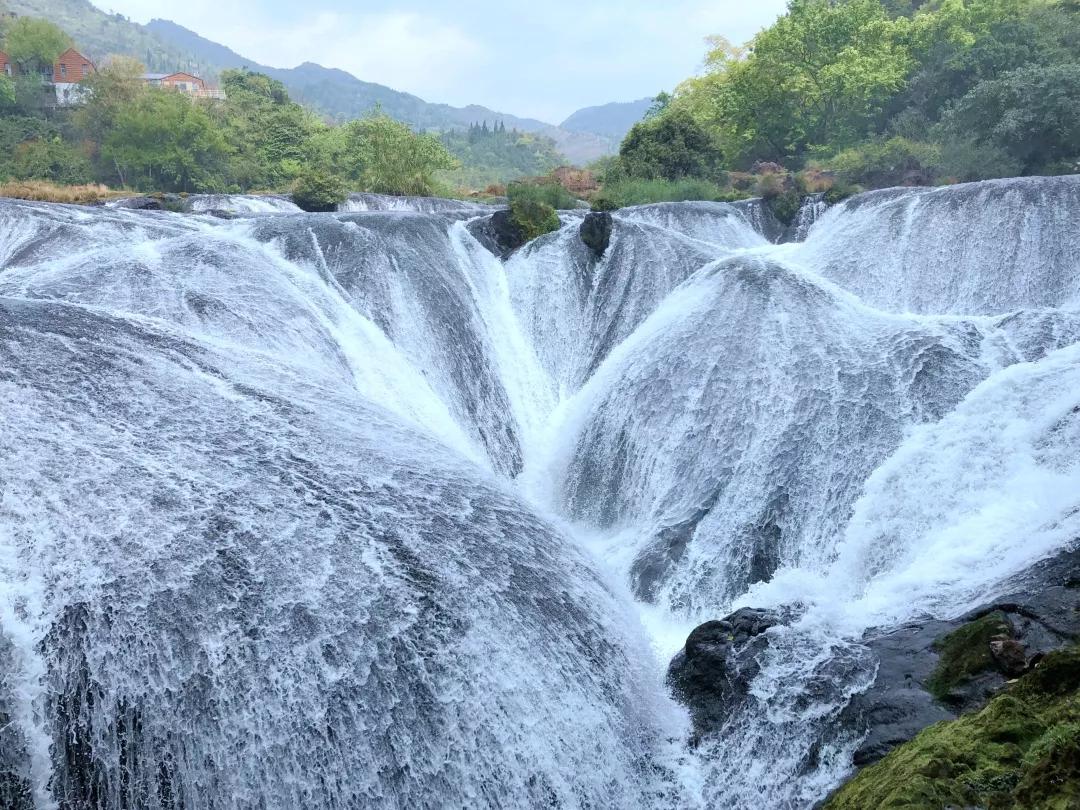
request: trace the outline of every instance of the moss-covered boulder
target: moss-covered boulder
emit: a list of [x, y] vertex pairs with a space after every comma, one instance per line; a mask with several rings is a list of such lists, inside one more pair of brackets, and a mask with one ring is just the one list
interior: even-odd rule
[[521, 230], [525, 237], [526, 241], [530, 241], [560, 228], [560, 221], [555, 208], [545, 202], [529, 199], [517, 199], [511, 198], [510, 209], [511, 219]]
[[341, 179], [323, 170], [313, 169], [302, 173], [294, 183], [292, 190], [292, 200], [301, 209], [308, 212], [332, 212], [337, 210], [340, 204], [344, 202], [347, 196], [347, 189]]
[[[913, 808], [979, 807], [988, 810], [1066, 810], [1080, 807], [1080, 647], [1073, 647], [1047, 655], [1031, 672], [999, 694], [982, 711], [931, 726], [875, 764], [864, 769], [825, 803], [825, 810], [864, 810], [868, 808]], [[949, 642], [965, 648], [973, 637], [988, 631], [986, 626]], [[974, 660], [962, 649], [951, 659], [955, 662]]]
[[947, 703], [961, 705], [970, 701], [972, 697], [969, 686], [983, 675], [991, 673], [999, 673], [1003, 675], [1017, 675], [1021, 672], [1002, 672], [993, 651], [994, 644], [1014, 640], [1014, 629], [1007, 616], [1002, 611], [993, 611], [962, 626], [937, 640], [933, 646], [940, 656], [937, 667], [927, 683], [928, 689], [937, 699]]

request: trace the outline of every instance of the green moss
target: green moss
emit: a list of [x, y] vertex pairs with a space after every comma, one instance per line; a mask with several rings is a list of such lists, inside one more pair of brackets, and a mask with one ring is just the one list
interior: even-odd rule
[[526, 241], [531, 241], [545, 234], [558, 230], [560, 226], [560, 221], [555, 209], [547, 203], [539, 202], [529, 199], [511, 200], [510, 207], [512, 221], [523, 231]]
[[776, 218], [785, 226], [789, 226], [794, 223], [802, 205], [803, 197], [798, 191], [788, 190], [766, 199], [768, 204]]
[[861, 193], [858, 186], [842, 183], [836, 183], [832, 187], [825, 191], [824, 200], [828, 205], [835, 205], [856, 194]]
[[863, 810], [867, 808], [911, 808], [978, 807], [990, 810], [1065, 810], [1080, 807], [1080, 648], [1072, 648], [1049, 655], [1037, 668], [992, 701], [980, 712], [931, 726], [876, 764], [865, 768], [826, 802], [825, 810]]
[[952, 689], [973, 677], [994, 667], [990, 646], [991, 640], [1000, 635], [1012, 636], [1012, 628], [1005, 616], [999, 612], [994, 612], [961, 627], [935, 642], [934, 647], [941, 655], [937, 668], [927, 683], [928, 690], [939, 700], [946, 700]]

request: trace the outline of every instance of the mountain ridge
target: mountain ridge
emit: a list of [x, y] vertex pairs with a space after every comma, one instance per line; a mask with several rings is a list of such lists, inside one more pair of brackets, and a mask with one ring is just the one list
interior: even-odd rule
[[119, 14], [105, 12], [88, 0], [0, 0], [0, 10], [49, 19], [65, 30], [92, 59], [99, 60], [112, 53], [136, 57], [151, 71], [183, 70], [214, 78], [223, 70], [248, 67], [283, 82], [293, 97], [328, 118], [340, 121], [358, 118], [376, 107], [417, 129], [442, 131], [467, 128], [473, 123], [502, 121], [509, 128], [550, 137], [569, 162], [581, 165], [617, 151], [619, 141], [607, 135], [580, 130], [570, 130], [536, 119], [508, 114], [478, 104], [461, 107], [427, 101], [413, 94], [357, 78], [346, 71], [307, 61], [293, 68], [276, 68], [260, 63], [172, 21], [157, 18], [143, 26]]

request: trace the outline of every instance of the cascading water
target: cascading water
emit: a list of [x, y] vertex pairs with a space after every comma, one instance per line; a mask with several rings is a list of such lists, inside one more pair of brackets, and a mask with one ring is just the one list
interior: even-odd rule
[[[236, 219], [0, 202], [0, 729], [0, 803], [16, 808], [573, 807], [806, 807], [821, 799], [847, 772], [859, 733], [834, 722], [850, 696], [873, 682], [873, 665], [858, 642], [864, 629], [924, 614], [955, 616], [1080, 535], [1080, 181], [1062, 177], [866, 195], [826, 212], [806, 210], [798, 244], [773, 245], [760, 205], [652, 205], [617, 213], [613, 243], [599, 261], [577, 239], [578, 216], [501, 264], [464, 227], [480, 206], [354, 196], [347, 213], [312, 216], [237, 198], [201, 206], [243, 213]], [[748, 699], [692, 751], [686, 714], [667, 697], [662, 670], [690, 627], [741, 606], [782, 607], [795, 618], [772, 630]]]

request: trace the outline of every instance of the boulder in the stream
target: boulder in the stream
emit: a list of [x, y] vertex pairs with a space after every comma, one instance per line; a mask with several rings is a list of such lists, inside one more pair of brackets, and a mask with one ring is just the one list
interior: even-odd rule
[[720, 727], [735, 701], [742, 699], [759, 670], [756, 653], [768, 643], [765, 633], [769, 628], [782, 623], [782, 618], [774, 612], [744, 607], [722, 620], [706, 622], [691, 632], [683, 649], [671, 661], [668, 672], [668, 682], [676, 697], [690, 709], [697, 740]]
[[483, 246], [496, 256], [504, 260], [508, 259], [514, 252], [526, 244], [528, 240], [524, 231], [514, 220], [509, 209], [496, 211], [489, 216], [474, 220], [467, 225], [468, 230]]
[[596, 259], [600, 259], [609, 248], [614, 226], [614, 221], [611, 213], [594, 211], [586, 215], [579, 229], [579, 234], [582, 241], [590, 250]]

